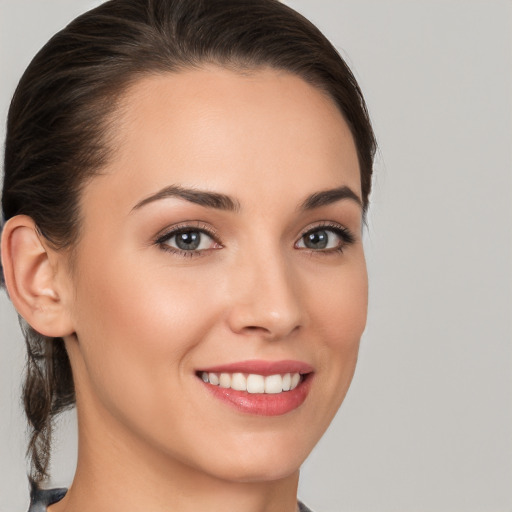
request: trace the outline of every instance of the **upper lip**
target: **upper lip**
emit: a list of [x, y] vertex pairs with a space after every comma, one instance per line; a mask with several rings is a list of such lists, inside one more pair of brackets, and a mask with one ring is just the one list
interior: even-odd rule
[[266, 360], [247, 360], [198, 369], [199, 372], [216, 373], [238, 373], [257, 374], [265, 376], [278, 374], [295, 373], [305, 374], [310, 373], [314, 370], [312, 366], [304, 362], [293, 360], [270, 361]]

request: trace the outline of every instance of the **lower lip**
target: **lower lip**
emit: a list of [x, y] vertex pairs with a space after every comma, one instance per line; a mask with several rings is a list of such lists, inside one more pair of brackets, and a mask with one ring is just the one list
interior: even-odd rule
[[239, 391], [228, 388], [224, 388], [201, 381], [206, 388], [213, 396], [242, 412], [250, 414], [265, 416], [273, 416], [282, 415], [297, 409], [305, 400], [309, 392], [313, 375], [308, 373], [301, 381], [295, 389], [288, 391], [274, 394], [258, 393], [251, 394], [246, 391]]

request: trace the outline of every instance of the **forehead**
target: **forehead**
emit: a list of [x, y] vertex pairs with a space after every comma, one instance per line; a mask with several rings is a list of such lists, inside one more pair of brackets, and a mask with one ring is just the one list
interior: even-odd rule
[[347, 184], [360, 196], [359, 164], [352, 135], [338, 108], [326, 94], [295, 75], [272, 69], [261, 69], [244, 73], [216, 67], [146, 77], [133, 84], [122, 99], [116, 126], [116, 145], [105, 176], [100, 180], [123, 189], [123, 198], [134, 203], [143, 195], [172, 184], [215, 190], [244, 199], [259, 193], [268, 195], [270, 190], [306, 195], [313, 188], [319, 190]]

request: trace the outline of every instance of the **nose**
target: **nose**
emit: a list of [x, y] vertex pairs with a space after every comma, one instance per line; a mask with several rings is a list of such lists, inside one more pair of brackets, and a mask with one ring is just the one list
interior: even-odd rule
[[232, 274], [232, 280], [228, 293], [231, 293], [228, 315], [229, 326], [233, 332], [246, 335], [257, 335], [269, 340], [285, 338], [302, 326], [304, 322], [304, 310], [302, 306], [300, 287], [300, 282], [294, 274], [292, 266], [283, 258], [278, 255], [263, 254], [258, 257], [254, 253], [242, 262], [237, 263], [238, 270]]

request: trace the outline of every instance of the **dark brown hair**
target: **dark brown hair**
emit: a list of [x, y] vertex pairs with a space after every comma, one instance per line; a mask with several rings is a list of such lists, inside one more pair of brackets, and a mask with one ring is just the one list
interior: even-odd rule
[[[80, 236], [79, 198], [81, 189], [108, 161], [113, 144], [109, 144], [109, 123], [114, 119], [118, 101], [129, 85], [144, 75], [179, 71], [212, 63], [235, 69], [253, 69], [264, 66], [287, 71], [300, 77], [322, 90], [333, 99], [351, 129], [359, 157], [364, 210], [366, 210], [370, 191], [375, 142], [364, 99], [353, 75], [338, 53], [317, 28], [295, 11], [276, 0], [111, 0], [79, 17], [52, 38], [35, 57], [23, 75], [13, 97], [8, 117], [2, 201], [4, 221], [18, 214], [28, 215], [34, 220], [40, 232], [55, 249], [72, 248]], [[26, 375], [23, 393], [25, 409], [31, 430], [28, 452], [32, 458], [31, 478], [37, 482], [47, 477], [53, 418], [61, 411], [74, 404], [75, 397], [71, 369], [62, 339], [44, 337], [22, 321], [28, 353]]]

